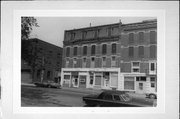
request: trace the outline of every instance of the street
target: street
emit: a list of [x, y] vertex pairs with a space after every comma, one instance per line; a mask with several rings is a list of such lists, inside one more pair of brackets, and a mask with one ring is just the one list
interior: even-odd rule
[[[91, 94], [96, 94], [101, 92], [101, 90], [86, 89], [72, 88], [64, 88], [60, 89], [52, 88], [46, 88], [33, 86], [21, 85], [21, 106], [24, 107], [81, 107], [88, 106], [82, 101], [82, 97]], [[133, 97], [133, 99], [137, 101], [142, 103], [144, 102], [146, 103], [150, 101], [151, 102], [152, 100], [145, 98], [145, 95], [141, 95], [133, 93], [129, 94]]]
[[21, 106], [24, 107], [31, 107], [35, 106], [40, 107], [72, 107], [70, 106], [77, 107], [81, 107], [85, 106], [85, 105], [82, 100], [82, 97], [88, 94], [93, 94], [91, 93], [86, 91], [86, 92], [75, 91], [63, 89], [47, 88], [36, 87], [30, 86], [21, 86], [21, 102], [22, 100]]

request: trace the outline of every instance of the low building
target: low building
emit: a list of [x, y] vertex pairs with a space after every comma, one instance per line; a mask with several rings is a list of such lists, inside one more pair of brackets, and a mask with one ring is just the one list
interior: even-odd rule
[[[22, 41], [22, 47], [21, 68], [22, 74], [21, 81], [26, 82], [37, 82], [50, 81], [60, 82], [60, 74], [62, 66], [62, 48], [52, 44], [46, 42], [36, 38], [33, 39], [25, 40]], [[27, 78], [31, 77], [30, 78], [30, 79]]]
[[144, 93], [150, 91], [156, 91], [157, 87], [157, 82], [156, 78], [157, 72], [156, 64], [157, 58], [156, 54], [157, 52], [157, 40], [156, 36], [157, 32], [157, 20], [150, 20], [137, 23], [127, 24], [118, 23], [92, 27], [83, 28], [70, 30], [66, 30], [65, 33], [63, 51], [63, 66], [61, 76], [62, 77], [61, 84], [62, 86], [71, 87], [91, 88], [106, 89], [124, 90], [133, 91], [139, 93]]

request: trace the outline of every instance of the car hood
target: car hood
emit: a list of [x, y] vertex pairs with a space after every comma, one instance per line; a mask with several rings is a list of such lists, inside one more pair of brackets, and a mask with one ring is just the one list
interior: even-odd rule
[[98, 96], [98, 94], [89, 94], [91, 95], [87, 95], [82, 98], [97, 98]]

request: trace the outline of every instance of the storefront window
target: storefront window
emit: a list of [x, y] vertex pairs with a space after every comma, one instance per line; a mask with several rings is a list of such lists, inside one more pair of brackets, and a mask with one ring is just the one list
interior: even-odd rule
[[100, 87], [101, 83], [101, 75], [96, 75], [95, 78], [95, 85], [99, 85]]
[[64, 79], [66, 79], [66, 80], [70, 79], [70, 75], [64, 75]]
[[124, 77], [124, 89], [129, 90], [134, 90], [135, 89], [134, 82], [135, 84], [134, 80], [134, 77]]
[[116, 72], [112, 72], [111, 75], [111, 86], [113, 87], [117, 87], [118, 85], [118, 73]]
[[90, 76], [90, 84], [93, 85], [93, 76]]

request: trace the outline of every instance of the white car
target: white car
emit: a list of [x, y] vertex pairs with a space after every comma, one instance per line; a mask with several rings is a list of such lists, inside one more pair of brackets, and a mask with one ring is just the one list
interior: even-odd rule
[[155, 92], [151, 93], [146, 93], [146, 97], [152, 99], [157, 99], [157, 93]]

